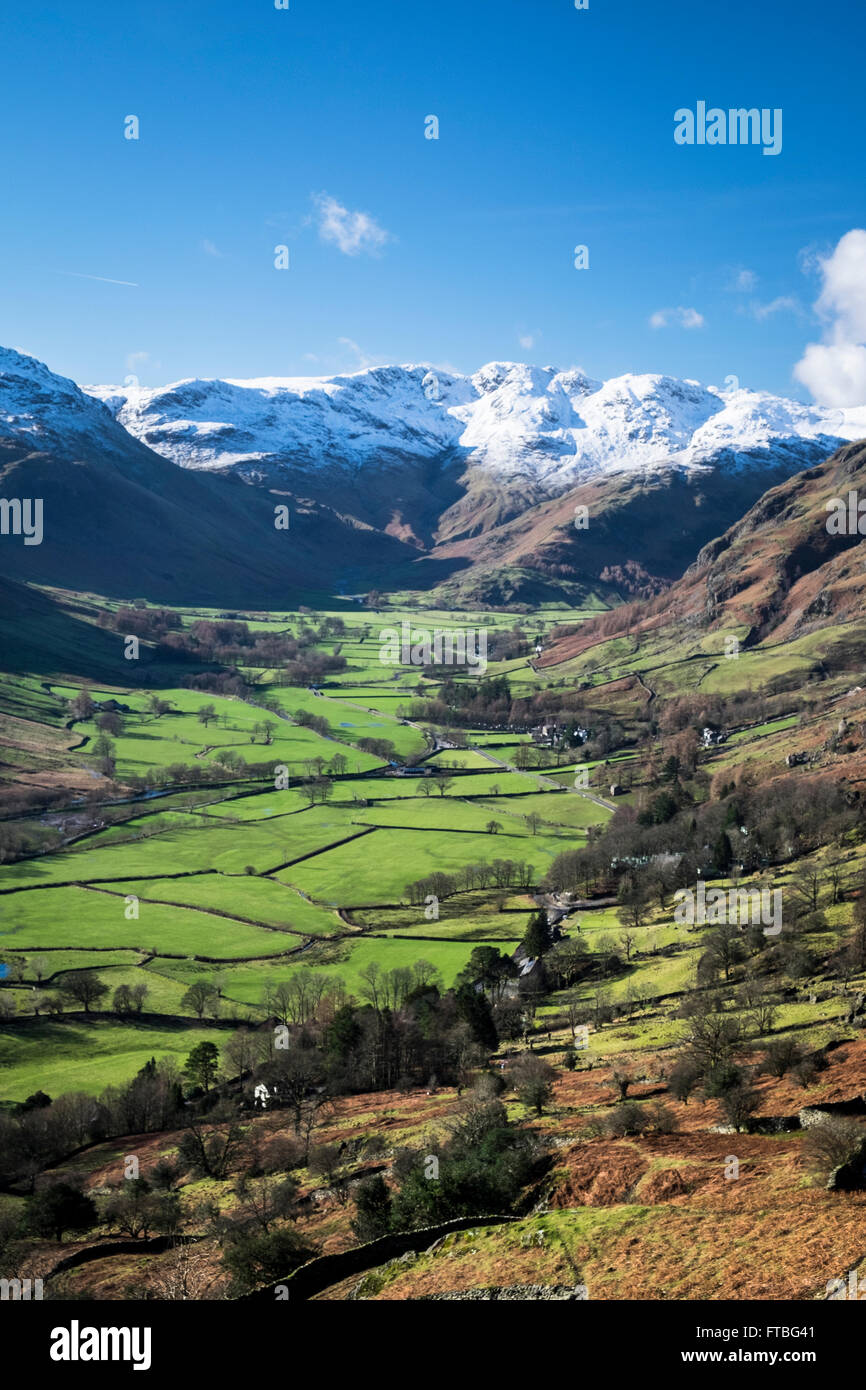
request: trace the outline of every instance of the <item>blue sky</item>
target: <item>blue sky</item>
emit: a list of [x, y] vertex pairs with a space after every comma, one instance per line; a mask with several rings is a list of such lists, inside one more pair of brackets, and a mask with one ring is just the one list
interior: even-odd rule
[[[469, 372], [493, 358], [581, 367], [595, 377], [657, 370], [721, 385], [725, 379], [810, 399], [791, 372], [807, 345], [861, 332], [813, 309], [822, 287], [821, 261], [852, 228], [864, 227], [863, 10], [846, 0], [696, 3], [595, 0], [579, 12], [571, 0], [291, 0], [287, 11], [267, 0], [71, 5], [50, 1], [6, 10], [2, 91], [4, 216], [0, 222], [0, 343], [21, 348], [81, 382], [118, 382], [132, 372], [147, 386], [187, 376], [317, 375], [382, 362], [431, 362]], [[721, 107], [782, 108], [784, 148], [775, 158], [754, 146], [677, 146], [673, 113], [700, 100]], [[573, 268], [574, 245], [589, 246], [589, 270]], [[278, 243], [290, 247], [290, 270], [273, 268]], [[124, 117], [140, 119], [139, 140], [124, 140]], [[425, 116], [438, 115], [440, 139], [424, 139]]]

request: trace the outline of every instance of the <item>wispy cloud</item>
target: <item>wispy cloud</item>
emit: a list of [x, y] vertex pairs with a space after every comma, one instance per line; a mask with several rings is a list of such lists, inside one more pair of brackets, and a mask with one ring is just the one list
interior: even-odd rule
[[340, 345], [348, 349], [357, 359], [354, 365], [356, 370], [364, 370], [379, 366], [386, 365], [386, 360], [380, 357], [370, 355], [353, 340], [347, 337], [340, 337], [338, 341]]
[[758, 321], [763, 321], [781, 312], [802, 313], [802, 307], [797, 299], [792, 296], [778, 296], [765, 304], [758, 301], [750, 301], [747, 312]]
[[757, 286], [759, 278], [755, 272], [747, 268], [740, 267], [735, 270], [727, 287], [730, 292], [741, 293], [748, 293], [753, 291]]
[[312, 196], [316, 208], [320, 239], [335, 246], [345, 255], [354, 256], [364, 252], [374, 254], [393, 237], [369, 214], [362, 211], [351, 211], [330, 195], [323, 193]]
[[76, 278], [80, 278], [114, 284], [135, 287], [140, 287], [137, 282], [129, 282], [122, 280], [90, 274], [60, 270], [55, 270], [54, 273], [70, 276]]
[[203, 239], [201, 243], [201, 249], [208, 255], [215, 258], [223, 258], [223, 254], [210, 239]]
[[649, 323], [652, 328], [657, 329], [673, 325], [688, 329], [701, 328], [705, 321], [703, 315], [691, 307], [679, 306], [675, 308], [667, 308], [656, 311], [649, 317]]
[[126, 360], [127, 371], [134, 374], [141, 370], [146, 368], [154, 371], [161, 370], [161, 361], [153, 359], [149, 351], [138, 350], [127, 353]]

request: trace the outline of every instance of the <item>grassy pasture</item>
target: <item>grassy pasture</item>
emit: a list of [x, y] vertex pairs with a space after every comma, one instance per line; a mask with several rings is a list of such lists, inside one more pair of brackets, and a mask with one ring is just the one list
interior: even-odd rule
[[445, 831], [396, 830], [383, 828], [372, 832], [363, 839], [338, 847], [277, 873], [276, 878], [293, 884], [315, 900], [343, 905], [376, 902], [397, 902], [402, 898], [406, 885], [435, 871], [454, 873], [468, 863], [495, 859], [516, 859], [531, 863], [538, 874], [543, 873], [557, 853], [567, 847], [567, 842], [550, 836], [520, 836], [504, 833], [493, 836], [469, 833], [456, 834]]
[[4, 906], [4, 920], [11, 924], [3, 940], [8, 942], [7, 950], [44, 952], [50, 958], [49, 947], [61, 947], [67, 950], [107, 948], [187, 955], [199, 954], [222, 958], [270, 955], [298, 944], [297, 937], [198, 911], [193, 907], [175, 907], [157, 903], [139, 902], [139, 919], [127, 919], [125, 897], [123, 891], [96, 891], [83, 887], [60, 887], [31, 892], [13, 893], [0, 900]]
[[181, 903], [194, 908], [210, 909], [261, 922], [305, 935], [322, 936], [345, 930], [334, 914], [307, 901], [291, 888], [276, 879], [242, 875], [234, 877], [204, 874], [180, 879], [136, 880], [114, 886], [121, 892], [133, 894], [145, 899]]
[[[88, 882], [137, 877], [162, 876], [167, 872], [195, 872], [207, 867], [228, 874], [242, 874], [249, 864], [261, 873], [359, 832], [345, 808], [320, 805], [292, 815], [248, 824], [240, 836], [236, 828], [213, 822], [213, 818], [183, 817], [180, 822], [151, 836], [115, 844], [111, 842], [121, 838], [113, 827], [105, 844], [101, 834], [91, 837], [73, 852], [49, 855], [0, 868], [0, 889], [69, 882]], [[135, 828], [133, 821], [126, 824], [127, 837]]]
[[0, 1096], [7, 1101], [20, 1101], [41, 1088], [53, 1096], [77, 1090], [98, 1094], [107, 1086], [129, 1080], [152, 1057], [173, 1057], [181, 1068], [190, 1050], [201, 1041], [225, 1043], [226, 1031], [178, 1022], [177, 1026], [130, 1021], [122, 1023], [95, 1015], [86, 1020], [78, 1016], [63, 1021], [39, 1020], [24, 1028], [6, 1029], [0, 1032]]

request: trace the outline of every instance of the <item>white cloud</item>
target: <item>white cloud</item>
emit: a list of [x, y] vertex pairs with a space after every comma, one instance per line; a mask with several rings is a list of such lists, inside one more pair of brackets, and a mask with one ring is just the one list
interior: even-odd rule
[[125, 358], [127, 375], [124, 379], [124, 385], [131, 387], [137, 387], [141, 385], [138, 374], [141, 370], [157, 371], [161, 369], [161, 362], [153, 359], [150, 353], [144, 350], [136, 350], [128, 353]]
[[312, 196], [318, 215], [319, 236], [322, 240], [336, 245], [343, 254], [354, 256], [363, 251], [374, 253], [388, 241], [392, 239], [389, 233], [383, 228], [366, 212], [348, 210], [336, 199], [324, 193]]
[[831, 322], [831, 329], [834, 342], [863, 342], [866, 338], [866, 230], [855, 229], [842, 236], [833, 254], [819, 263], [824, 282], [821, 294], [815, 308], [820, 315]]
[[794, 369], [794, 377], [804, 384], [819, 404], [834, 407], [860, 406], [866, 403], [866, 346], [852, 344], [809, 344]]
[[223, 254], [212, 241], [208, 239], [204, 239], [201, 243], [201, 249], [209, 256], [217, 258], [222, 258]]
[[739, 268], [735, 273], [729, 286], [729, 289], [734, 292], [751, 292], [756, 288], [759, 278], [756, 273], [746, 268]]
[[698, 311], [691, 307], [679, 306], [675, 308], [668, 308], [656, 311], [650, 316], [649, 323], [651, 327], [656, 328], [666, 327], [673, 324], [686, 329], [698, 328], [704, 325], [705, 319]]
[[535, 345], [536, 340], [534, 334], [525, 334], [520, 336], [519, 337], [519, 343], [522, 348], [526, 350], [531, 350]]
[[816, 257], [822, 280], [822, 289], [814, 308], [825, 324], [824, 342], [809, 344], [794, 368], [794, 377], [804, 384], [819, 404], [835, 407], [857, 406], [866, 403], [866, 262], [866, 230], [856, 228], [843, 235], [830, 255]]

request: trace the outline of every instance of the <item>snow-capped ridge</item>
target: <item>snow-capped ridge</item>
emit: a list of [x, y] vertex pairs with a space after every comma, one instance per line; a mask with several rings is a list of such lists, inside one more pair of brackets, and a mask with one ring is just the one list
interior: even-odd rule
[[599, 475], [674, 467], [686, 470], [716, 464], [730, 469], [777, 461], [792, 471], [815, 461], [815, 454], [866, 434], [866, 409], [830, 410], [739, 387], [729, 390], [659, 374], [629, 373], [604, 381], [593, 380], [583, 370], [496, 360], [467, 376], [423, 363], [373, 367], [329, 377], [189, 378], [161, 387], [76, 385], [26, 354], [0, 347], [0, 427], [6, 435], [43, 442], [118, 436], [118, 427], [181, 467], [196, 469], [234, 468], [261, 476], [277, 470], [370, 472], [380, 468], [456, 461], [499, 482], [526, 481], [552, 494]]
[[384, 462], [454, 456], [500, 480], [527, 478], [552, 493], [598, 474], [669, 467], [692, 468], [725, 456], [725, 466], [746, 466], [780, 447], [786, 457], [825, 442], [828, 452], [838, 440], [860, 437], [866, 430], [866, 412], [833, 412], [745, 389], [729, 391], [659, 374], [627, 374], [599, 383], [580, 370], [494, 360], [467, 377], [423, 364], [371, 368], [331, 377], [191, 380], [156, 389], [86, 388], [113, 408], [126, 429], [183, 466], [209, 468], [226, 466], [370, 469]]

